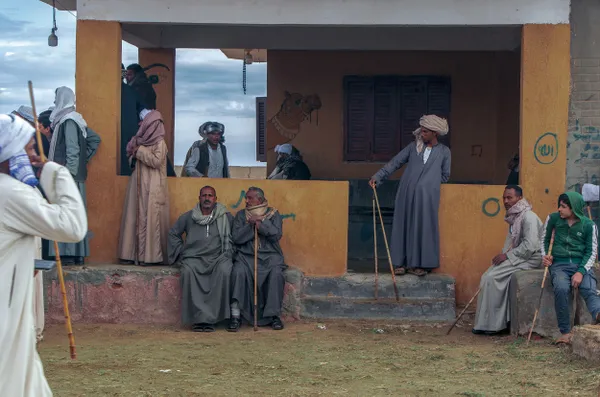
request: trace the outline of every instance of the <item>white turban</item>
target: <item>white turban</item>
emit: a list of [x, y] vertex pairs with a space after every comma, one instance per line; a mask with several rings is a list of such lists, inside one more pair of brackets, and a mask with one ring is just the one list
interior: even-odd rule
[[419, 121], [420, 127], [416, 129], [413, 133], [416, 137], [417, 153], [422, 153], [424, 144], [421, 135], [421, 127], [425, 128], [429, 130], [437, 133], [441, 136], [446, 135], [449, 131], [447, 120], [443, 118], [439, 117], [435, 115], [423, 115]]
[[281, 154], [286, 154], [291, 155], [292, 153], [292, 145], [290, 144], [283, 144], [281, 145], [277, 145], [275, 148], [275, 152]]
[[23, 119], [12, 115], [0, 114], [0, 163], [7, 161], [21, 152], [23, 152], [25, 147], [34, 135], [35, 129]]
[[51, 123], [51, 128], [55, 133], [53, 134], [48, 155], [48, 159], [53, 160], [56, 148], [58, 132], [60, 125], [69, 119], [75, 122], [78, 126], [84, 138], [87, 138], [87, 124], [82, 115], [75, 111], [75, 94], [70, 88], [62, 86], [56, 89], [54, 102], [55, 106], [52, 111], [49, 118]]

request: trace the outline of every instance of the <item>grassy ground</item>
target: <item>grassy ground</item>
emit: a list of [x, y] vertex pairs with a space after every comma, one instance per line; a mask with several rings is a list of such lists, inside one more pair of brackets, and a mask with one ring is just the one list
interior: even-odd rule
[[[288, 324], [284, 331], [276, 332], [262, 328], [256, 334], [248, 327], [236, 335], [220, 330], [212, 334], [194, 333], [177, 329], [114, 325], [77, 325], [74, 332], [77, 344], [78, 360], [73, 362], [68, 359], [68, 343], [63, 326], [49, 327], [39, 348], [49, 382], [56, 396], [339, 396], [596, 396], [600, 375], [600, 367], [593, 366], [544, 341], [537, 341], [526, 349], [522, 341], [511, 337], [495, 338], [477, 337], [462, 329], [457, 329], [447, 338], [442, 327], [358, 322], [326, 322], [327, 330], [318, 329], [314, 322]], [[384, 329], [383, 334], [374, 331], [379, 328]]]

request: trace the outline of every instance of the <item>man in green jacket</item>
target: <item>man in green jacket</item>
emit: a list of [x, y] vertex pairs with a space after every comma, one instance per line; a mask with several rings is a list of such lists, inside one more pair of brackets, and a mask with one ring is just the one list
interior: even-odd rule
[[[542, 251], [544, 266], [550, 266], [550, 272], [555, 298], [555, 308], [558, 324], [562, 337], [558, 339], [557, 343], [570, 343], [571, 337], [570, 310], [570, 301], [571, 287], [579, 289], [580, 295], [584, 298], [587, 307], [596, 323], [600, 321], [600, 298], [597, 294], [596, 289], [597, 282], [594, 273], [593, 267], [597, 253], [597, 228], [593, 221], [585, 216], [583, 210], [585, 204], [582, 196], [575, 192], [567, 192], [560, 195], [558, 201], [558, 211], [549, 215], [544, 226], [542, 238], [543, 242]], [[553, 248], [551, 255], [547, 255], [553, 231], [555, 236]]]

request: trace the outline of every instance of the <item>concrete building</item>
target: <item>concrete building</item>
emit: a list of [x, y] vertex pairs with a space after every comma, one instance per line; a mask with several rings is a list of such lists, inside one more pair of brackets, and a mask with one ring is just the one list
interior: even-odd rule
[[[245, 2], [222, 0], [166, 0], [158, 2], [143, 0], [62, 0], [61, 5], [77, 12], [76, 92], [79, 110], [103, 137], [103, 143], [91, 166], [88, 190], [89, 225], [92, 235], [90, 265], [115, 262], [121, 210], [127, 179], [117, 175], [119, 133], [121, 40], [139, 47], [140, 63], [164, 63], [176, 74], [175, 55], [176, 48], [260, 49], [268, 51], [265, 149], [291, 140], [301, 151], [313, 174], [314, 181], [260, 181], [271, 202], [287, 217], [282, 245], [289, 263], [311, 277], [341, 277], [349, 270], [364, 271], [364, 262], [372, 259], [371, 193], [365, 181], [413, 138], [410, 134], [422, 114], [432, 112], [448, 117], [451, 131], [446, 141], [453, 153], [451, 182], [443, 186], [440, 212], [442, 260], [439, 271], [456, 279], [456, 300], [463, 303], [476, 291], [480, 277], [501, 247], [506, 231], [500, 199], [509, 170], [505, 166], [515, 153], [520, 153], [520, 182], [540, 217], [555, 209], [557, 196], [568, 186], [594, 180], [600, 121], [600, 56], [593, 21], [600, 17], [600, 4], [592, 0], [473, 0], [468, 2], [456, 0], [323, 0], [319, 2], [272, 0]], [[169, 183], [172, 220], [195, 204], [199, 182], [191, 178], [171, 178]], [[219, 196], [235, 212], [248, 180], [214, 180]], [[163, 75], [157, 89], [159, 110], [173, 126], [174, 78]], [[392, 212], [395, 184], [382, 187], [382, 199], [388, 218]], [[268, 173], [274, 166], [274, 152], [266, 149]], [[380, 247], [380, 254], [385, 264], [385, 251]], [[106, 203], [116, 203], [107, 211]]]

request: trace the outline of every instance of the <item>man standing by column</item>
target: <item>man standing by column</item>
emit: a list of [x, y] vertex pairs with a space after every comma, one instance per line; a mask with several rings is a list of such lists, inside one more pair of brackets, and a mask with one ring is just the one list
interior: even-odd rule
[[407, 146], [370, 179], [369, 184], [374, 188], [404, 165], [408, 165], [402, 176], [396, 196], [391, 245], [391, 253], [396, 275], [403, 275], [407, 272], [423, 277], [429, 271], [439, 266], [439, 234], [438, 215], [441, 183], [447, 182], [450, 176], [451, 156], [449, 148], [438, 142], [438, 137], [448, 134], [448, 125], [446, 120], [434, 115], [427, 115], [420, 118], [420, 127], [413, 132], [417, 140]]

